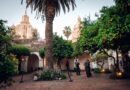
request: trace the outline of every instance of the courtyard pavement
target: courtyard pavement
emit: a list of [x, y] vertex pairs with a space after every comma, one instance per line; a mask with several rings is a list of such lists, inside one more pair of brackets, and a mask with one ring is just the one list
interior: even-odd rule
[[86, 78], [85, 72], [82, 72], [80, 76], [76, 76], [74, 72], [72, 76], [73, 82], [69, 82], [68, 78], [67, 80], [61, 80], [45, 81], [33, 81], [32, 78], [32, 74], [26, 75], [24, 77], [24, 81], [23, 83], [19, 83], [20, 79], [20, 76], [16, 76], [15, 78], [16, 82], [11, 86], [5, 89], [8, 90], [130, 90], [130, 80], [115, 80], [109, 79], [107, 74], [94, 74], [93, 77], [89, 78]]

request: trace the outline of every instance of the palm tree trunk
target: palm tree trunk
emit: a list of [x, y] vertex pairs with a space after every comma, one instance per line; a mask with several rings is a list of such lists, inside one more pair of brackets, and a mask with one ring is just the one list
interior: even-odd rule
[[45, 56], [48, 63], [48, 67], [49, 69], [53, 69], [53, 65], [52, 56], [52, 23], [50, 23], [46, 22], [46, 27], [45, 31], [46, 35], [45, 34], [46, 42], [46, 47]]
[[45, 51], [46, 49], [45, 54], [45, 56], [48, 63], [48, 69], [53, 70], [53, 61], [52, 50], [52, 46], [53, 32], [53, 22], [55, 14], [55, 11], [53, 7], [51, 5], [49, 8], [49, 5], [46, 11], [45, 18], [46, 16], [46, 21], [45, 34], [46, 44]]

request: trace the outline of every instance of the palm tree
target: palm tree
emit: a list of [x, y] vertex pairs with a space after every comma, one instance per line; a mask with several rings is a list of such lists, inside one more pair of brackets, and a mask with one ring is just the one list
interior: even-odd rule
[[38, 34], [37, 29], [34, 29], [32, 33], [32, 38], [35, 40], [39, 39], [39, 32]]
[[63, 32], [64, 36], [65, 35], [68, 41], [68, 39], [71, 33], [71, 29], [70, 26], [65, 26]]
[[[52, 46], [53, 30], [53, 21], [55, 17], [59, 12], [60, 14], [61, 8], [62, 8], [65, 14], [66, 10], [70, 11], [68, 10], [70, 10], [70, 6], [72, 6], [72, 9], [74, 9], [76, 5], [75, 2], [75, 0], [26, 0], [26, 4], [28, 8], [30, 6], [33, 11], [36, 11], [36, 13], [39, 17], [39, 15], [44, 16], [46, 21], [45, 32], [46, 45], [45, 52], [46, 50], [45, 55], [46, 59], [48, 62], [48, 67], [49, 69], [53, 69], [53, 65], [52, 50]], [[22, 2], [24, 1], [22, 0], [21, 0]]]

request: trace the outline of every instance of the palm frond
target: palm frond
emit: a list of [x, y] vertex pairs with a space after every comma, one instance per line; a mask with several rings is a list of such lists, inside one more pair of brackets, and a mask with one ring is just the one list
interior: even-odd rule
[[[45, 15], [46, 12], [45, 12], [48, 6], [52, 5], [55, 9], [56, 16], [59, 12], [60, 13], [62, 7], [64, 13], [67, 13], [65, 12], [70, 10], [70, 8], [71, 6], [73, 11], [76, 6], [75, 0], [25, 0], [26, 2], [26, 8], [30, 7], [32, 11], [36, 11], [37, 14], [35, 15], [40, 15], [38, 14], [43, 15]], [[24, 0], [21, 0], [21, 2], [22, 4]]]

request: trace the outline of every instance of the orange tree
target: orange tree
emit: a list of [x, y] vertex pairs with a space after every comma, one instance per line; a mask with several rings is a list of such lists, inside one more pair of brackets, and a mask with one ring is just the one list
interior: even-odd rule
[[[105, 45], [110, 48], [115, 50], [116, 52], [117, 61], [116, 64], [117, 70], [119, 67], [119, 62], [118, 58], [120, 57], [118, 57], [119, 51], [122, 55], [123, 65], [124, 71], [126, 76], [130, 77], [130, 61], [128, 57], [127, 59], [128, 55], [128, 51], [130, 50], [130, 40], [129, 42], [130, 34], [130, 9], [129, 0], [115, 0], [115, 6], [109, 7], [111, 8], [107, 8], [105, 7], [101, 12], [102, 14], [100, 19], [102, 23], [102, 26], [104, 28], [105, 40], [104, 45], [105, 43], [104, 48], [105, 46]], [[103, 23], [104, 21], [106, 24]]]
[[[96, 52], [98, 50], [104, 51], [109, 57], [111, 55], [108, 55], [107, 51], [111, 49], [115, 51], [116, 53], [116, 60], [115, 64], [116, 66], [116, 70], [119, 70], [119, 65], [118, 54], [121, 53], [123, 58], [122, 58], [124, 63], [123, 64], [124, 71], [126, 75], [126, 76], [130, 75], [130, 59], [128, 57], [128, 52], [130, 49], [130, 40], [129, 42], [130, 34], [130, 6], [128, 0], [115, 0], [115, 5], [108, 8], [109, 7], [103, 7], [101, 11], [100, 10], [101, 15], [102, 16], [98, 17], [97, 21], [93, 22], [92, 24], [88, 26], [83, 28], [81, 32], [81, 36], [79, 40], [80, 44], [80, 45], [83, 49], [84, 50], [88, 49], [91, 52]], [[112, 56], [111, 56], [114, 60], [115, 62], [115, 58]]]
[[73, 52], [72, 43], [65, 40], [61, 37], [55, 34], [53, 36], [53, 56], [55, 60], [56, 60], [59, 67], [61, 70], [61, 60], [63, 60], [65, 58], [70, 58], [71, 57]]

